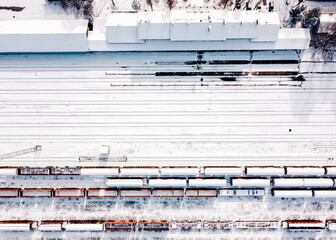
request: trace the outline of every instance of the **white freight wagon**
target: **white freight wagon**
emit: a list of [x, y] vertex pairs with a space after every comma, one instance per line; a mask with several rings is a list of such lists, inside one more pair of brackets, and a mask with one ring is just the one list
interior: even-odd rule
[[189, 179], [189, 187], [207, 187], [211, 188], [224, 187], [227, 185], [226, 179]]
[[312, 197], [313, 195], [313, 191], [311, 190], [297, 190], [293, 189], [291, 190], [273, 190], [272, 192], [274, 197], [289, 198], [309, 197]]
[[198, 176], [199, 174], [199, 169], [196, 167], [162, 167], [161, 170], [161, 176]]
[[336, 198], [336, 189], [331, 189], [329, 190], [313, 190], [314, 194], [314, 197], [321, 198]]
[[62, 231], [63, 229], [62, 224], [63, 226], [63, 222], [59, 221], [42, 221], [38, 227], [39, 230], [42, 231]]
[[325, 178], [274, 178], [273, 181], [273, 185], [276, 187], [329, 187], [334, 185], [334, 183], [333, 179]]
[[29, 231], [36, 228], [37, 227], [37, 223], [32, 221], [0, 221], [0, 231]]
[[307, 187], [329, 187], [334, 186], [334, 180], [329, 178], [304, 178], [304, 186]]
[[327, 223], [327, 229], [330, 231], [336, 231], [336, 221], [334, 220], [328, 220]]
[[86, 176], [118, 176], [119, 174], [119, 169], [117, 168], [81, 168], [81, 175]]
[[321, 221], [305, 220], [300, 220], [296, 221], [286, 221], [285, 223], [285, 227], [287, 223], [287, 228], [290, 230], [296, 230], [300, 231], [307, 230], [311, 230], [316, 231], [325, 229], [325, 223]]
[[106, 183], [107, 186], [110, 187], [143, 187], [144, 184], [143, 179], [108, 179]]
[[121, 168], [120, 171], [120, 175], [123, 176], [144, 176], [142, 177], [151, 176], [159, 176], [159, 168], [149, 168], [151, 167], [146, 168], [142, 168], [138, 167], [140, 168]]
[[102, 231], [104, 230], [103, 223], [66, 223], [64, 227], [66, 231]]
[[15, 168], [0, 168], [0, 176], [14, 176], [18, 175], [18, 170]]
[[336, 175], [336, 167], [326, 167], [326, 174], [329, 175]]
[[270, 186], [270, 180], [268, 179], [255, 178], [251, 179], [247, 178], [234, 178], [231, 180], [232, 186], [239, 187], [266, 187]]
[[299, 187], [300, 186], [304, 186], [304, 180], [301, 178], [274, 178], [273, 181], [273, 185], [276, 187], [291, 187], [295, 186]]
[[169, 187], [174, 188], [185, 187], [187, 186], [187, 182], [186, 179], [150, 179], [149, 182], [149, 186], [152, 187]]
[[204, 175], [209, 176], [240, 176], [242, 173], [243, 172], [241, 168], [237, 167], [205, 167], [204, 170]]
[[292, 176], [317, 176], [324, 175], [325, 173], [325, 169], [322, 167], [286, 167], [286, 174]]
[[285, 174], [285, 169], [282, 167], [246, 167], [246, 173], [247, 175], [256, 176], [280, 176]]

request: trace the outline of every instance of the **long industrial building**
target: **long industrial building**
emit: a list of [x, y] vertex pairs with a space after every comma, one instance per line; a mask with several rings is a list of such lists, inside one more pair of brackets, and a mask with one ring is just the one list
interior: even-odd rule
[[170, 51], [235, 50], [298, 50], [308, 48], [310, 39], [309, 30], [298, 28], [281, 28], [278, 13], [274, 12], [212, 10], [204, 11], [173, 10], [175, 11], [143, 12], [114, 12], [108, 17], [104, 31], [96, 30], [88, 32], [86, 20], [28, 20], [0, 21], [0, 52], [72, 52], [107, 51]]

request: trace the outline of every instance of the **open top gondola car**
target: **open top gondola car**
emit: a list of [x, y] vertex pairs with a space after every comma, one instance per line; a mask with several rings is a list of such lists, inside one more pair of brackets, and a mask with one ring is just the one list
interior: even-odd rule
[[117, 221], [111, 220], [113, 221], [106, 221], [105, 224], [105, 230], [108, 231], [135, 231], [137, 226], [137, 222], [132, 220], [126, 221]]
[[229, 230], [233, 229], [233, 222], [231, 221], [204, 221], [203, 224], [203, 229], [206, 230]]
[[25, 189], [21, 189], [20, 192], [20, 197], [25, 198], [51, 198], [52, 196], [52, 189], [48, 189], [40, 188], [41, 189], [33, 188], [29, 188]]
[[156, 198], [183, 198], [184, 196], [184, 189], [154, 189], [153, 192], [153, 197]]
[[86, 190], [87, 196], [87, 198], [116, 198], [118, 194], [118, 192], [117, 190], [109, 189], [94, 188], [92, 189], [88, 189]]
[[1, 188], [0, 191], [0, 198], [15, 198], [19, 197], [19, 193], [20, 189], [18, 188]]
[[49, 175], [50, 171], [49, 168], [36, 168], [26, 167], [22, 167], [18, 169], [18, 174], [21, 175]]
[[53, 175], [80, 175], [81, 173], [81, 168], [77, 167], [54, 167], [50, 168], [50, 174]]
[[200, 221], [172, 221], [171, 224], [171, 229], [174, 230], [179, 230], [186, 231], [193, 230], [200, 231], [202, 228], [202, 222]]
[[169, 222], [167, 221], [139, 221], [138, 226], [138, 230], [141, 231], [169, 231]]
[[240, 229], [278, 229], [281, 227], [281, 223], [277, 221], [236, 221], [234, 224], [235, 228]]
[[120, 198], [149, 198], [151, 197], [151, 193], [150, 189], [124, 189], [119, 191], [120, 195]]
[[85, 196], [85, 191], [84, 189], [76, 188], [65, 188], [61, 189], [54, 189], [53, 192], [53, 197], [56, 198], [84, 198]]

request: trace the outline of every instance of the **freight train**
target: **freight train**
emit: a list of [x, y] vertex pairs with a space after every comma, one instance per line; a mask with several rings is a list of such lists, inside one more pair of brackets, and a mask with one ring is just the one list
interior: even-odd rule
[[107, 179], [105, 185], [108, 189], [83, 189], [75, 188], [53, 189], [0, 189], [0, 197], [52, 197], [56, 198], [75, 197], [110, 197], [131, 198], [137, 197], [141, 198], [150, 197], [158, 198], [163, 197], [189, 198], [206, 197], [235, 196], [242, 196], [261, 197], [266, 195], [266, 189], [271, 188], [271, 192], [274, 197], [287, 198], [307, 197], [328, 198], [335, 198], [336, 194], [335, 167], [274, 167], [270, 166], [260, 167], [245, 167], [244, 169], [239, 167], [209, 167], [204, 167], [47, 167], [43, 168], [19, 167], [4, 167], [0, 168], [0, 176], [58, 176], [62, 175], [69, 176], [79, 176], [102, 177]]
[[149, 197], [158, 198], [205, 198], [228, 197], [261, 197], [265, 196], [265, 189], [188, 189], [141, 189], [134, 189], [130, 188], [122, 189], [98, 188], [91, 188], [87, 189], [81, 188], [24, 188], [2, 188], [0, 191], [0, 198], [88, 198], [86, 199], [95, 198], [115, 198], [119, 197], [120, 199], [135, 198], [151, 198]]
[[177, 220], [169, 221], [165, 220], [155, 221], [141, 220], [137, 221], [133, 220], [71, 220], [67, 221], [53, 220], [44, 220], [42, 221], [0, 221], [0, 231], [50, 231], [54, 232], [59, 231], [97, 231], [120, 232], [148, 232], [187, 231], [211, 231], [220, 230], [224, 231], [249, 229], [260, 230], [275, 230], [286, 229], [290, 231], [319, 231], [323, 230], [336, 231], [336, 220], [318, 221], [320, 220], [296, 220], [274, 221], [209, 221], [205, 220], [191, 221], [175, 221]]
[[[251, 189], [245, 188], [210, 189], [202, 188], [203, 189], [193, 188], [181, 189], [171, 188], [161, 189], [153, 188], [155, 189], [143, 188], [136, 189], [128, 188], [123, 189], [97, 188], [90, 188], [86, 189], [82, 188], [22, 188], [0, 188], [0, 199], [3, 198], [85, 198], [89, 199], [98, 198], [121, 198], [119, 199], [135, 198], [190, 198], [188, 199], [197, 198], [235, 197], [263, 197], [267, 194], [265, 189], [255, 188]], [[292, 189], [271, 189], [271, 193], [274, 197], [287, 198], [309, 197], [320, 198], [336, 198], [336, 189], [300, 189], [294, 188]]]
[[313, 166], [286, 166], [282, 167], [268, 166], [251, 167], [253, 166], [241, 167], [210, 166], [198, 167], [195, 166], [191, 167], [0, 167], [0, 176], [32, 175], [70, 175], [93, 176], [124, 177], [134, 177], [138, 176], [145, 177], [169, 177], [182, 176], [186, 177], [227, 176], [288, 176], [292, 177], [299, 176], [324, 176], [322, 175], [336, 176], [336, 166], [321, 166], [317, 167]]

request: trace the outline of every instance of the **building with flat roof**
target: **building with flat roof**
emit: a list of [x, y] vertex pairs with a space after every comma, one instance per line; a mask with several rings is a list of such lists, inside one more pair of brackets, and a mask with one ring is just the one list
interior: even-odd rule
[[295, 29], [280, 28], [279, 14], [272, 12], [211, 10], [203, 11], [173, 10], [175, 11], [147, 12], [114, 12], [107, 18], [105, 29], [101, 31], [97, 30], [87, 32], [88, 20], [26, 20], [0, 21], [0, 52], [5, 53], [18, 52], [22, 53], [37, 52], [77, 52], [100, 51], [204, 51], [233, 50], [297, 50], [309, 48], [310, 35], [308, 29], [293, 28]]
[[84, 52], [88, 51], [87, 32], [88, 20], [12, 20], [10, 21], [0, 21], [0, 52], [10, 53], [13, 52], [20, 52], [24, 53], [33, 52]]
[[172, 51], [195, 50], [238, 50], [303, 49], [308, 48], [310, 38], [309, 31], [304, 29], [281, 29], [279, 17], [277, 13], [272, 12], [215, 10], [201, 11], [175, 10], [167, 12], [116, 12], [111, 14], [108, 19], [106, 25], [106, 38], [103, 39], [104, 34], [97, 32], [89, 32], [89, 45], [91, 51]]

